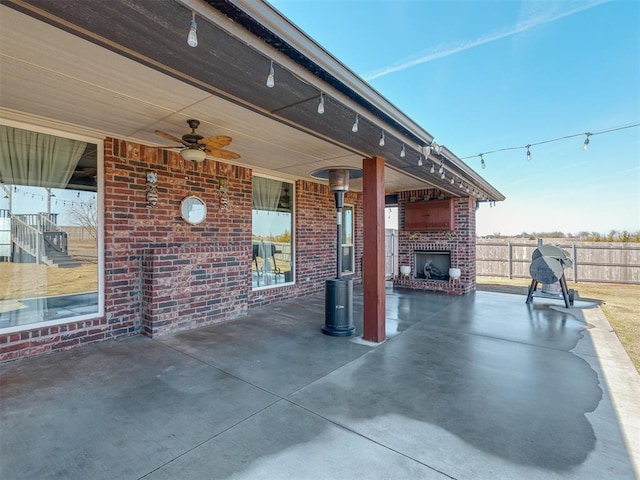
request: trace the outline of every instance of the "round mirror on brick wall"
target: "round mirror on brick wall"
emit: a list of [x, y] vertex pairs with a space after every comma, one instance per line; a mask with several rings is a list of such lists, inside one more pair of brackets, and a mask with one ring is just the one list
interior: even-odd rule
[[190, 224], [194, 225], [202, 223], [206, 219], [207, 210], [205, 202], [200, 198], [196, 196], [187, 196], [182, 201], [180, 207], [181, 216], [184, 221]]

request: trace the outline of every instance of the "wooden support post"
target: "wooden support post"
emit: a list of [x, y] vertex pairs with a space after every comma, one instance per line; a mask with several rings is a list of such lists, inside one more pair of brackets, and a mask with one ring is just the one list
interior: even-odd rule
[[384, 210], [385, 204], [384, 175], [384, 159], [380, 157], [363, 159], [363, 229], [364, 233], [363, 244], [363, 292], [364, 296], [363, 321], [363, 340], [380, 343], [386, 339], [385, 329], [386, 304], [385, 299], [385, 233]]

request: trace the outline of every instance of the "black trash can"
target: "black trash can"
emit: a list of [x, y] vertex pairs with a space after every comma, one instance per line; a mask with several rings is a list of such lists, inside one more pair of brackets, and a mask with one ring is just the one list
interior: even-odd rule
[[349, 336], [354, 334], [355, 328], [353, 325], [353, 282], [351, 279], [335, 278], [326, 281], [325, 302], [325, 323], [322, 329], [322, 333], [333, 336]]

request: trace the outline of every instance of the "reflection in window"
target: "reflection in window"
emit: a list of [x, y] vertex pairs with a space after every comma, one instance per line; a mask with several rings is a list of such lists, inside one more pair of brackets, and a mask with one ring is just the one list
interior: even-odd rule
[[294, 278], [293, 260], [294, 256], [292, 232], [293, 220], [293, 184], [263, 177], [253, 176], [252, 243], [252, 288], [280, 285], [293, 282]]
[[343, 228], [342, 247], [342, 273], [354, 273], [354, 253], [353, 222], [353, 206], [348, 205], [344, 205], [342, 212], [342, 224]]
[[98, 233], [97, 176], [97, 145], [76, 140], [0, 125], [0, 329], [83, 316], [94, 316], [98, 311]]

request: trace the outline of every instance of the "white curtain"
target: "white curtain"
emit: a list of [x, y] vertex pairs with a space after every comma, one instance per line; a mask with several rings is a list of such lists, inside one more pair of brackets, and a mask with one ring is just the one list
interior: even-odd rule
[[78, 141], [31, 131], [0, 125], [0, 183], [12, 185], [22, 185], [61, 188], [66, 187], [86, 147], [86, 143]]
[[282, 186], [282, 182], [265, 178], [254, 176], [253, 179], [253, 209], [271, 211], [276, 211], [280, 200]]

